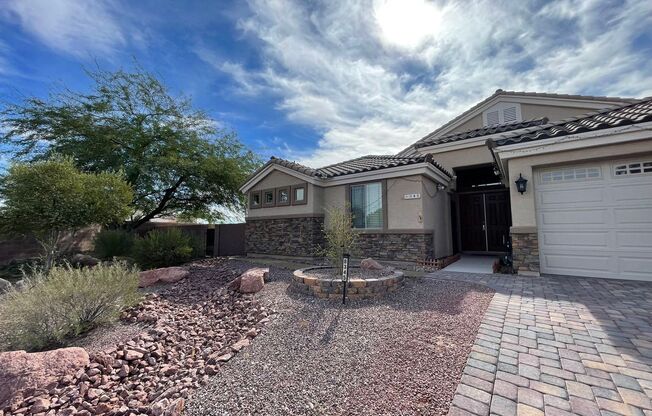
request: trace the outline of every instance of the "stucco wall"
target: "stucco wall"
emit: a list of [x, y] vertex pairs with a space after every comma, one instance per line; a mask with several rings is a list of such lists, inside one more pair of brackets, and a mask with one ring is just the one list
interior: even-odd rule
[[437, 258], [453, 254], [452, 243], [452, 230], [450, 206], [450, 196], [446, 190], [437, 191], [435, 183], [424, 177], [422, 185], [423, 211], [424, 213], [424, 228], [433, 230], [433, 257]]
[[547, 117], [550, 122], [560, 121], [560, 120], [580, 115], [595, 110], [590, 108], [563, 107], [543, 105], [525, 104], [521, 104], [521, 113], [523, 121], [542, 117]]
[[[255, 209], [250, 209], [247, 205], [247, 211], [246, 216], [249, 218], [259, 218], [298, 215], [315, 214], [323, 214], [323, 188], [307, 183], [307, 203], [303, 205], [293, 205], [277, 207], [263, 207]], [[270, 189], [285, 186], [302, 184], [306, 183], [299, 178], [277, 171], [273, 171], [253, 187], [249, 192]]]
[[[532, 156], [512, 159], [507, 162], [509, 178], [512, 218], [513, 227], [536, 227], [535, 200], [535, 183], [533, 176], [533, 169], [538, 167], [559, 165], [568, 163], [612, 159], [652, 153], [652, 137], [650, 140], [588, 148]], [[517, 192], [515, 182], [521, 173], [528, 180], [527, 192], [522, 195]]]
[[404, 229], [424, 229], [423, 208], [423, 199], [408, 199], [404, 199], [404, 194], [422, 194], [423, 198], [422, 185], [422, 176], [411, 176], [402, 178], [388, 179], [387, 181], [388, 229]]
[[484, 143], [480, 143], [477, 147], [473, 147], [445, 152], [435, 153], [433, 155], [434, 160], [441, 164], [446, 169], [452, 173], [454, 168], [458, 167], [479, 165], [484, 164], [493, 163], [493, 159], [488, 148]]

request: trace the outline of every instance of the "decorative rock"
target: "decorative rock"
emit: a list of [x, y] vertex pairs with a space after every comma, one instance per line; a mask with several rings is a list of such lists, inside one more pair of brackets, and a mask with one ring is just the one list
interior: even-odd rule
[[360, 266], [362, 269], [373, 270], [382, 270], [385, 268], [380, 263], [376, 261], [371, 258], [366, 258], [361, 261]]
[[143, 358], [143, 354], [140, 352], [133, 350], [127, 350], [125, 353], [125, 358], [127, 361], [131, 361], [136, 360]]
[[185, 278], [189, 273], [189, 271], [182, 267], [167, 267], [140, 272], [139, 277], [139, 288], [148, 287], [160, 282], [161, 283], [172, 283], [177, 282]]
[[268, 268], [251, 268], [244, 272], [240, 277], [241, 278], [240, 283], [238, 290], [242, 293], [255, 293], [263, 289], [264, 283], [265, 278], [268, 276], [269, 270]]
[[36, 399], [35, 399], [33, 404], [29, 411], [32, 413], [38, 413], [47, 411], [50, 407], [52, 403], [48, 400], [44, 398], [38, 398]]
[[100, 263], [100, 260], [89, 255], [79, 253], [74, 255], [71, 259], [72, 264], [84, 267], [91, 267], [95, 266]]
[[9, 290], [11, 287], [12, 286], [10, 282], [4, 279], [1, 279], [0, 277], [0, 294], [5, 292]]
[[7, 401], [13, 397], [17, 396], [30, 389], [42, 389], [57, 382], [66, 375], [74, 375], [79, 371], [84, 369], [89, 363], [88, 353], [82, 348], [72, 347], [37, 353], [28, 353], [24, 351], [15, 351], [0, 353], [0, 409], [4, 407]]
[[237, 342], [231, 347], [233, 351], [238, 352], [243, 348], [250, 345], [251, 341], [249, 340], [251, 339], [245, 338], [243, 339], [242, 339]]

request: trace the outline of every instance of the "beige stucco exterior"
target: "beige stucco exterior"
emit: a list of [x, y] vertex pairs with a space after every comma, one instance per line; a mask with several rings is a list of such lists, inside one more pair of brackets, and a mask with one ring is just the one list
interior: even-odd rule
[[[577, 149], [510, 159], [506, 163], [509, 178], [512, 218], [513, 227], [526, 227], [532, 229], [536, 229], [535, 196], [535, 182], [533, 178], [533, 172], [536, 168], [601, 160], [615, 160], [637, 155], [643, 155], [652, 153], [652, 138], [640, 141]], [[515, 182], [520, 173], [529, 180], [527, 192], [522, 195], [517, 192]]]
[[[307, 183], [307, 203], [302, 205], [294, 205], [275, 207], [268, 207], [253, 209], [247, 207], [246, 218], [267, 218], [277, 216], [300, 215], [323, 214], [323, 188], [309, 183]], [[266, 176], [251, 189], [250, 192], [261, 191], [286, 186], [305, 184], [306, 182], [299, 178], [279, 171], [274, 170]]]
[[595, 111], [595, 109], [584, 107], [566, 107], [547, 105], [525, 104], [521, 104], [521, 115], [523, 120], [529, 120], [547, 116], [549, 122], [554, 122], [584, 114], [591, 111]]

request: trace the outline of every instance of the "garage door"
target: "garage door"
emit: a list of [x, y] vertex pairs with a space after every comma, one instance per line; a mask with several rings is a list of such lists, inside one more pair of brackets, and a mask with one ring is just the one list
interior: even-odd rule
[[535, 170], [535, 191], [541, 267], [541, 273], [597, 277], [646, 280], [652, 281], [652, 157], [640, 159]]

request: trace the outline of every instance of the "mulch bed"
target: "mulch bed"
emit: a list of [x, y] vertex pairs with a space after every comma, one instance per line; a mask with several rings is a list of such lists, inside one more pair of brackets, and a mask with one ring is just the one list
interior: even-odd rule
[[447, 412], [484, 313], [492, 298], [494, 291], [483, 286], [453, 281], [423, 279], [408, 282], [403, 290], [380, 300], [348, 302], [346, 306], [297, 294], [287, 290], [292, 271], [272, 268], [270, 274], [272, 280], [258, 296], [259, 301], [275, 309], [277, 313], [251, 346], [221, 368], [220, 374], [195, 393], [187, 405], [186, 412], [191, 415], [315, 415], [443, 415]]

